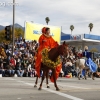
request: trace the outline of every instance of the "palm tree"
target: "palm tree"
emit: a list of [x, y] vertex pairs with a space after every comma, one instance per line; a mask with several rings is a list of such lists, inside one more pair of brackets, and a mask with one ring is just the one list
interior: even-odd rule
[[50, 21], [49, 17], [46, 17], [45, 20], [48, 26], [49, 21]]
[[72, 24], [70, 27], [71, 33], [72, 36], [72, 31], [74, 30], [74, 26]]
[[93, 24], [91, 22], [88, 27], [90, 28], [90, 32], [89, 33], [91, 32], [93, 28]]

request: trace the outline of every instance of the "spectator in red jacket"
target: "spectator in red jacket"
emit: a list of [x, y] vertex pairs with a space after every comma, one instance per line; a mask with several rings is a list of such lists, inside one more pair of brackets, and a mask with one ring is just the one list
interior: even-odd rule
[[16, 66], [16, 59], [15, 61], [14, 56], [12, 56], [10, 60], [11, 65], [14, 67]]

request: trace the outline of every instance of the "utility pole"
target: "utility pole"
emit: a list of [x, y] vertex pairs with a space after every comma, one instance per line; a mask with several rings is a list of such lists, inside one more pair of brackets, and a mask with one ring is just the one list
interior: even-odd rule
[[14, 44], [15, 40], [15, 30], [14, 32], [15, 26], [15, 0], [13, 0], [13, 21], [12, 34], [12, 38], [13, 42], [12, 49], [12, 54], [14, 54], [14, 46], [15, 42]]

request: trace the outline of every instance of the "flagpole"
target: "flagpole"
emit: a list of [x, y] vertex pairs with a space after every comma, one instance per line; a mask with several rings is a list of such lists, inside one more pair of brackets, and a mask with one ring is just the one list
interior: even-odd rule
[[14, 47], [15, 35], [14, 28], [15, 30], [15, 0], [13, 0], [13, 21], [12, 34], [12, 38], [13, 42], [12, 49], [12, 54], [14, 54]]

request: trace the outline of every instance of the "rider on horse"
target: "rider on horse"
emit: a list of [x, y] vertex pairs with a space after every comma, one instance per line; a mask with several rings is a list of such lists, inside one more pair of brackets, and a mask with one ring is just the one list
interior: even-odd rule
[[[58, 46], [58, 44], [52, 37], [51, 35], [50, 37], [50, 29], [46, 27], [45, 26], [42, 30], [42, 34], [39, 39], [39, 47], [37, 51], [36, 58], [35, 68], [37, 72], [37, 76], [40, 77], [40, 73], [42, 58], [42, 53], [43, 49], [47, 48], [49, 50]], [[58, 69], [56, 71], [57, 76], [60, 76], [58, 74], [60, 73], [61, 67], [58, 67]]]
[[85, 46], [84, 48], [83, 57], [86, 59], [91, 58], [91, 52], [88, 51], [88, 46]]
[[97, 65], [92, 61], [91, 56], [91, 52], [88, 51], [88, 46], [85, 46], [85, 51], [83, 53], [83, 57], [84, 57], [86, 61], [85, 62], [86, 66], [90, 68], [89, 69], [92, 71], [90, 72], [96, 72], [97, 68]]

